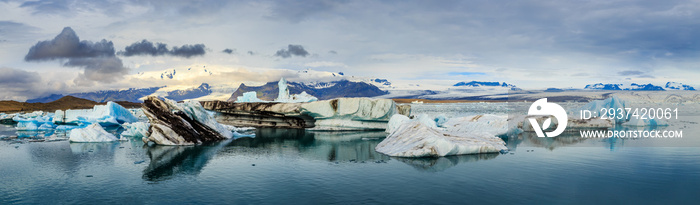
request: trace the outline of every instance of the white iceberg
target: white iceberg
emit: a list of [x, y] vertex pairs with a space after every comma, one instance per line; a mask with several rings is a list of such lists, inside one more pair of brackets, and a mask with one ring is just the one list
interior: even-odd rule
[[302, 93], [298, 94], [292, 94], [291, 96], [288, 88], [287, 81], [283, 78], [282, 77], [278, 83], [278, 96], [275, 102], [293, 103], [318, 101], [318, 98], [308, 94], [304, 91]]
[[148, 136], [149, 126], [150, 128], [150, 123], [146, 122], [137, 122], [133, 123], [125, 123], [121, 125], [126, 129], [121, 133], [122, 138], [123, 137], [131, 137], [140, 139]]
[[74, 129], [70, 131], [70, 135], [69, 140], [71, 142], [110, 142], [120, 140], [112, 134], [104, 130], [103, 127], [96, 123], [86, 126], [88, 127], [78, 129]]
[[507, 149], [503, 140], [493, 135], [486, 132], [470, 132], [464, 133], [450, 132], [443, 129], [429, 127], [417, 120], [411, 120], [403, 124], [394, 131], [375, 147], [376, 151], [390, 156], [403, 157], [438, 157], [452, 155], [456, 155], [486, 153], [498, 152]]
[[399, 114], [394, 114], [390, 119], [387, 125], [386, 131], [387, 133], [391, 133], [395, 131], [403, 124], [407, 121], [410, 121], [410, 118], [406, 116]]
[[465, 117], [453, 118], [444, 123], [443, 127], [449, 132], [460, 133], [483, 133], [489, 135], [496, 136], [500, 136], [510, 134], [516, 134], [519, 130], [515, 126], [511, 126], [508, 122], [508, 116], [502, 115], [485, 114], [483, 115], [477, 115]]
[[251, 91], [249, 92], [244, 92], [242, 96], [238, 96], [236, 101], [234, 101], [238, 103], [247, 102], [265, 102], [257, 97], [257, 92], [255, 91]]
[[65, 111], [57, 110], [55, 114], [54, 122], [68, 124], [89, 124], [98, 123], [104, 126], [117, 126], [124, 123], [129, 123], [136, 122], [139, 120], [132, 112], [118, 104], [110, 101], [105, 105], [95, 105], [92, 110], [67, 110]]

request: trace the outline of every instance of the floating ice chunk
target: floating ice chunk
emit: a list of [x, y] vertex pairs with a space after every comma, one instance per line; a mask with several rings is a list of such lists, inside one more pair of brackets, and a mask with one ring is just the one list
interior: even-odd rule
[[629, 121], [622, 124], [623, 126], [642, 127], [651, 127], [664, 126], [668, 126], [668, 124], [666, 121], [659, 119], [642, 119], [634, 117], [631, 117]]
[[400, 126], [385, 139], [376, 146], [375, 151], [386, 154], [390, 156], [405, 157], [434, 157], [454, 155], [485, 153], [499, 152], [507, 149], [503, 140], [490, 134], [484, 132], [468, 133], [456, 133], [434, 128], [427, 126], [420, 121], [412, 120], [405, 123]]
[[301, 92], [303, 93], [290, 95], [290, 93], [287, 85], [287, 81], [283, 78], [282, 77], [278, 83], [278, 96], [275, 102], [295, 103], [302, 102], [309, 102], [318, 101], [318, 98], [315, 97], [309, 94], [308, 95], [305, 91]]
[[142, 139], [140, 138], [146, 137], [148, 136], [149, 126], [150, 128], [150, 123], [146, 122], [136, 122], [134, 123], [125, 123], [121, 125], [126, 129], [126, 130], [121, 133], [122, 138], [123, 137], [132, 137]]
[[315, 118], [316, 120], [314, 129], [319, 130], [367, 130], [371, 129], [382, 130], [386, 130], [389, 119], [393, 115], [398, 113], [397, 107], [394, 101], [389, 99], [353, 98], [341, 98], [337, 99], [304, 103], [301, 106], [301, 113]]
[[263, 100], [257, 98], [257, 92], [255, 91], [252, 91], [248, 92], [244, 92], [242, 96], [238, 96], [236, 102], [263, 102]]
[[116, 126], [125, 123], [137, 122], [138, 119], [132, 112], [118, 104], [110, 101], [105, 105], [95, 105], [92, 110], [76, 110], [56, 111], [56, 117], [55, 122], [74, 124], [86, 124], [99, 123], [103, 126]]
[[436, 129], [438, 128], [434, 119], [425, 114], [421, 114], [416, 117], [420, 123], [421, 122], [423, 125]]
[[186, 114], [192, 119], [197, 121], [207, 126], [208, 127], [213, 129], [222, 135], [227, 138], [231, 138], [234, 134], [224, 126], [216, 121], [215, 118], [210, 115], [201, 105], [198, 101], [192, 100], [185, 101], [184, 103], [177, 103], [169, 99], [164, 100], [170, 105], [178, 108]]
[[148, 96], [144, 103], [144, 112], [147, 116], [151, 125], [149, 129], [151, 132], [148, 137], [141, 138], [145, 142], [151, 141], [161, 145], [192, 145], [207, 142], [218, 141], [234, 137], [234, 133], [230, 131], [227, 127], [220, 124], [205, 110], [199, 102], [195, 101], [187, 101], [183, 103], [178, 103], [172, 100], [166, 99], [162, 100], [154, 96]]
[[78, 128], [81, 128], [77, 126], [67, 125], [60, 125], [58, 126], [54, 129], [59, 130], [70, 130]]
[[24, 131], [43, 130], [51, 130], [56, 126], [52, 122], [53, 117], [53, 113], [45, 114], [41, 111], [37, 111], [32, 113], [15, 115], [12, 119], [13, 121], [17, 122], [16, 129]]
[[96, 123], [97, 124], [91, 124], [84, 128], [77, 129], [71, 130], [70, 135], [69, 141], [72, 142], [110, 142], [119, 140], [114, 135], [104, 130], [103, 127]]
[[444, 115], [440, 115], [438, 116], [434, 119], [437, 127], [443, 127], [444, 124], [448, 121], [447, 117], [444, 116]]
[[620, 113], [616, 111], [621, 111], [623, 118], [615, 118], [615, 124], [621, 124], [629, 120], [629, 116], [627, 114], [625, 109], [626, 107], [626, 102], [623, 100], [615, 96], [610, 97], [604, 100], [594, 100], [575, 111], [577, 113], [584, 110], [591, 111], [592, 113], [592, 117], [599, 117], [605, 113], [600, 110], [604, 108], [607, 109], [614, 109], [619, 115]]
[[447, 121], [444, 126], [447, 131], [459, 133], [484, 133], [488, 135], [497, 136], [505, 135], [511, 133], [517, 132], [517, 128], [509, 126], [508, 120], [508, 116], [504, 115], [498, 115], [487, 114], [483, 115], [478, 115], [465, 117], [453, 118]]
[[398, 127], [399, 127], [407, 121], [411, 120], [406, 116], [398, 114], [394, 114], [390, 119], [387, 125], [386, 133], [391, 133], [398, 129]]

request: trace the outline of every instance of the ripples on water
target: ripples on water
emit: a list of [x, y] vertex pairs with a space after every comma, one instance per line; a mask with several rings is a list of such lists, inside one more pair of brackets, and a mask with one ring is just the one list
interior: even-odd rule
[[[526, 134], [505, 138], [511, 153], [470, 155], [435, 158], [394, 158], [375, 152], [374, 148], [386, 134], [382, 132], [313, 132], [301, 130], [271, 129], [258, 129], [255, 138], [243, 138], [198, 146], [146, 146], [139, 140], [111, 143], [30, 142], [26, 139], [39, 139], [48, 133], [31, 133], [18, 140], [6, 139], [0, 142], [0, 204], [15, 203], [67, 203], [74, 204], [117, 203], [204, 203], [227, 204], [235, 203], [256, 204], [325, 203], [378, 203], [499, 204], [564, 203], [568, 204], [615, 203], [695, 203], [700, 199], [696, 188], [700, 181], [700, 149], [692, 144], [686, 147], [655, 147], [633, 146], [640, 141], [584, 139], [571, 136], [562, 136], [555, 138], [539, 138]], [[500, 107], [479, 107], [454, 104], [436, 110], [427, 106], [415, 106], [414, 113], [436, 113], [446, 109], [454, 110], [448, 117], [465, 116], [478, 110], [500, 111]], [[686, 126], [689, 140], [698, 129], [690, 121]], [[1, 127], [0, 135], [17, 135], [12, 127]]]

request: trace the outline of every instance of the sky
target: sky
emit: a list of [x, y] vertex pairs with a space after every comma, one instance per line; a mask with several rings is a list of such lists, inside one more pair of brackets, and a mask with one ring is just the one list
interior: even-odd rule
[[[195, 86], [201, 83], [238, 85], [242, 82], [269, 82], [284, 76], [294, 78], [294, 72], [309, 69], [319, 71], [342, 72], [346, 75], [388, 79], [396, 84], [417, 83], [447, 86], [463, 81], [501, 81], [526, 89], [583, 87], [593, 83], [651, 83], [663, 86], [666, 82], [673, 81], [697, 86], [695, 79], [700, 79], [700, 1], [631, 1], [627, 0], [581, 1], [548, 1], [534, 0], [512, 1], [448, 1], [326, 1], [227, 1], [211, 0], [179, 1], [49, 0], [27, 1], [0, 0], [0, 64], [0, 100], [21, 100], [43, 96], [52, 93], [65, 93], [158, 86]], [[189, 68], [196, 70], [175, 79], [165, 80], [159, 78], [164, 71], [174, 69], [182, 73]]]

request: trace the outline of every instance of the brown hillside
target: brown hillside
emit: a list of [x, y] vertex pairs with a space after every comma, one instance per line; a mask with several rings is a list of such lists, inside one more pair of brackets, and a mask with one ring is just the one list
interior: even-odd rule
[[[107, 103], [99, 103], [92, 101], [84, 99], [71, 96], [65, 96], [55, 101], [47, 103], [31, 103], [12, 101], [0, 101], [0, 112], [10, 113], [13, 112], [21, 112], [44, 111], [48, 111], [52, 112], [56, 110], [79, 109], [90, 109], [97, 105], [103, 105]], [[115, 102], [127, 108], [134, 108], [139, 107], [142, 105], [139, 103], [123, 102]]]

